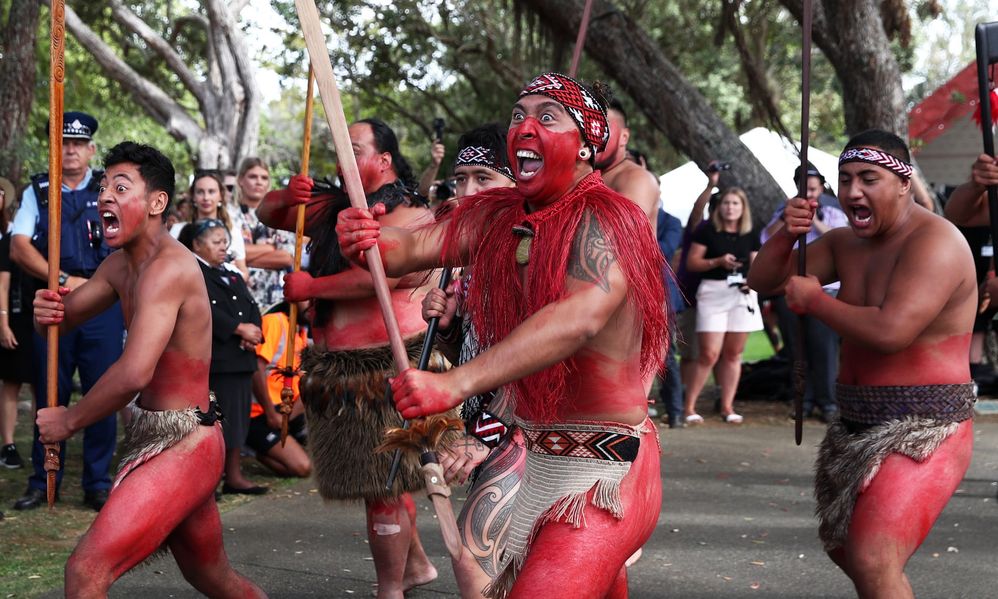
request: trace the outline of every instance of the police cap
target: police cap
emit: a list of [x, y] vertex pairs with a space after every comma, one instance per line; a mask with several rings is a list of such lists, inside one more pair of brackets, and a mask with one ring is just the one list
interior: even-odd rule
[[[65, 112], [63, 116], [63, 139], [82, 139], [91, 140], [98, 127], [98, 122], [96, 118], [84, 112], [73, 111], [69, 112]], [[49, 126], [47, 122], [46, 127], [46, 135], [49, 135]]]

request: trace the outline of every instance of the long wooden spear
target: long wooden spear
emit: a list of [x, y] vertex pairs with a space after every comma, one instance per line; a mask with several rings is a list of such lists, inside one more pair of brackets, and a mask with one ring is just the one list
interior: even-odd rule
[[[802, 92], [800, 155], [801, 165], [798, 182], [798, 197], [807, 199], [809, 128], [810, 77], [813, 11], [812, 0], [804, 0], [803, 5], [802, 32]], [[802, 315], [798, 320], [797, 326], [796, 353], [793, 370], [794, 388], [794, 396], [795, 444], [801, 445], [804, 419], [803, 408], [804, 395], [806, 390], [806, 377], [805, 322]], [[798, 254], [797, 275], [806, 277], [806, 232], [798, 236]]]
[[[52, 0], [50, 6], [51, 29], [50, 64], [50, 85], [48, 218], [48, 289], [58, 292], [59, 286], [61, 243], [61, 210], [63, 107], [65, 66], [64, 57], [65, 23], [65, 0]], [[59, 325], [47, 325], [47, 407], [58, 407]], [[50, 509], [54, 506], [56, 490], [56, 476], [60, 466], [60, 443], [46, 443], [45, 447], [44, 469], [47, 474], [47, 501]]]
[[586, 37], [591, 14], [593, 0], [586, 0], [582, 18], [578, 32], [573, 53], [573, 56], [568, 75], [574, 79], [577, 74], [582, 52]]
[[[351, 143], [340, 97], [321, 26], [318, 10], [313, 0], [295, 0], [296, 7], [321, 99], [332, 134], [335, 149], [351, 206], [363, 209], [368, 209]], [[393, 309], [386, 277], [378, 246], [365, 250], [365, 259], [373, 280], [375, 290], [385, 324], [397, 371], [400, 373], [409, 367], [409, 359]], [[454, 536], [457, 529], [452, 510], [437, 511], [445, 541], [449, 548], [460, 545], [460, 538]]]
[[[351, 143], [343, 108], [322, 30], [318, 11], [313, 0], [294, 0], [305, 39], [319, 93], [332, 134], [334, 147], [351, 206], [363, 209], [368, 208]], [[378, 247], [377, 245], [365, 251], [366, 262], [373, 279], [375, 291], [385, 324], [396, 368], [401, 372], [409, 367], [409, 359], [392, 306], [389, 287]]]
[[[998, 22], [978, 24], [975, 29], [976, 54], [981, 117], [981, 122], [984, 152], [994, 158], [995, 154], [993, 127], [991, 107], [992, 83], [989, 77], [990, 66], [998, 61]], [[987, 188], [992, 243], [998, 243], [998, 187], [990, 184]]]
[[[287, 334], [283, 387], [281, 393], [281, 402], [280, 411], [282, 415], [281, 432], [281, 447], [285, 446], [288, 433], [289, 418], [291, 413], [294, 399], [293, 382], [296, 375], [294, 363], [296, 350], [298, 307], [296, 302], [289, 302], [289, 326]], [[314, 97], [313, 84], [313, 68], [309, 64], [302, 152], [300, 172], [301, 176], [308, 176], [309, 168], [311, 133], [313, 114]], [[301, 204], [297, 207], [293, 271], [299, 271], [301, 267], [305, 217], [305, 204]]]

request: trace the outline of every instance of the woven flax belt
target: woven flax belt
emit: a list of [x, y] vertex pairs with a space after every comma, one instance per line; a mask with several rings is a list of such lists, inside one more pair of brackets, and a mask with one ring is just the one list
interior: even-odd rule
[[960, 384], [911, 386], [856, 386], [837, 384], [836, 395], [842, 420], [864, 426], [872, 426], [913, 416], [932, 418], [942, 422], [960, 422], [973, 417], [973, 405], [976, 400], [973, 383]]

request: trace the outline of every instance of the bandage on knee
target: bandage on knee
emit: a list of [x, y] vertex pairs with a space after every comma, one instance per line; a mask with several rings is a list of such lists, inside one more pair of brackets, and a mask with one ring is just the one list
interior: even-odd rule
[[379, 536], [390, 536], [400, 534], [401, 530], [401, 526], [398, 524], [381, 523], [375, 522], [372, 526], [374, 533]]

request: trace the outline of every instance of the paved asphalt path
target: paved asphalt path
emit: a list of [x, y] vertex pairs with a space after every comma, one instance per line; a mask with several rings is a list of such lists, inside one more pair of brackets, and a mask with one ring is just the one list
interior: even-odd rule
[[[803, 446], [795, 447], [790, 423], [773, 415], [749, 419], [742, 427], [710, 420], [696, 429], [670, 430], [662, 427], [664, 498], [657, 530], [646, 545], [641, 560], [630, 569], [630, 595], [634, 598], [835, 598], [855, 596], [850, 582], [822, 552], [816, 533], [811, 490], [813, 461], [824, 425], [807, 422]], [[225, 546], [234, 565], [276, 598], [371, 597], [375, 576], [364, 533], [364, 513], [360, 504], [324, 503], [307, 480], [234, 509], [224, 514]], [[998, 598], [998, 417], [979, 418], [975, 430], [975, 456], [968, 475], [907, 570], [919, 599]], [[112, 597], [199, 597], [181, 578], [169, 555], [128, 574], [112, 588]], [[434, 582], [407, 594], [412, 599], [457, 597], [456, 585], [428, 501], [419, 499], [419, 532], [441, 576]], [[599, 560], [599, 548], [593, 547], [593, 561]]]

